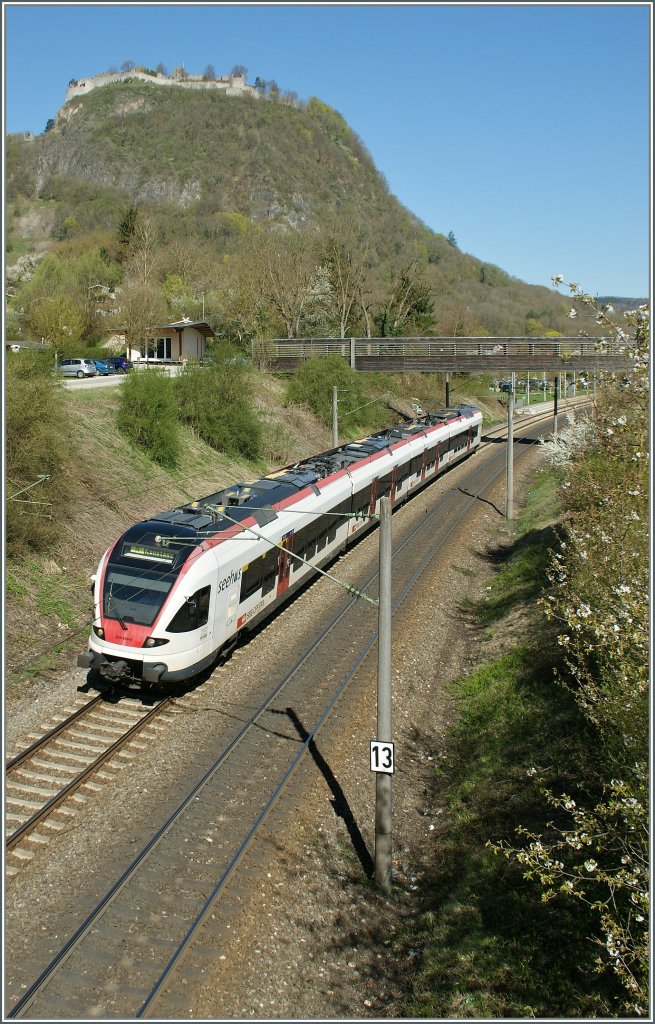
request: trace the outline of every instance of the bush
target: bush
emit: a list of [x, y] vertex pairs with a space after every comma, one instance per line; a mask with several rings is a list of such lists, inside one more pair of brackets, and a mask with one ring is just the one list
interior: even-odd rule
[[[57, 540], [59, 523], [65, 518], [68, 502], [66, 459], [72, 432], [62, 394], [51, 371], [51, 361], [42, 355], [22, 352], [9, 355], [6, 361], [6, 484], [7, 488], [6, 525], [7, 548], [11, 555], [27, 550], [46, 550]], [[48, 480], [31, 487], [39, 476], [48, 476]], [[29, 487], [15, 502], [12, 496]]]
[[211, 364], [205, 366], [189, 363], [175, 382], [180, 418], [187, 424], [209, 445], [216, 450], [256, 460], [260, 456], [262, 428], [252, 404], [248, 388], [249, 366], [238, 361], [223, 348], [216, 353]]
[[173, 469], [179, 464], [180, 443], [176, 396], [173, 382], [162, 369], [149, 369], [145, 371], [131, 373], [125, 381], [121, 389], [121, 402], [117, 419], [118, 428], [135, 444], [146, 452], [153, 461], [164, 468]]
[[320, 357], [312, 357], [300, 365], [289, 382], [286, 396], [288, 404], [306, 404], [325, 425], [331, 425], [332, 419], [333, 386], [338, 386], [338, 416], [340, 433], [355, 430], [360, 430], [373, 422], [371, 410], [373, 406], [362, 408], [368, 404], [362, 378], [338, 355]]

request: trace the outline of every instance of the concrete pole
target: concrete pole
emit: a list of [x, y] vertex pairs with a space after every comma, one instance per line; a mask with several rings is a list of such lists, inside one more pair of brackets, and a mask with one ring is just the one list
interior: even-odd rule
[[332, 401], [332, 440], [333, 448], [338, 448], [338, 414], [337, 410], [338, 406], [338, 390], [337, 386], [333, 386]]
[[[379, 567], [378, 677], [377, 682], [377, 741], [392, 743], [391, 619], [391, 567], [392, 553], [391, 530], [391, 503], [389, 497], [382, 497], [380, 504]], [[392, 775], [385, 773], [376, 773], [375, 849], [375, 882], [386, 893], [391, 892], [392, 846]]]
[[512, 372], [511, 389], [508, 396], [508, 429], [507, 452], [506, 481], [506, 516], [507, 520], [513, 520], [513, 427], [514, 405], [515, 377], [515, 372]]

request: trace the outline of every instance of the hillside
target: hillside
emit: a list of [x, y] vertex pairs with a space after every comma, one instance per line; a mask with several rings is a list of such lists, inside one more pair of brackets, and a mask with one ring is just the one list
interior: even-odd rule
[[[334, 236], [347, 247], [351, 265], [363, 267], [359, 297], [349, 308], [347, 330], [352, 333], [507, 334], [525, 335], [567, 330], [566, 301], [552, 290], [524, 284], [500, 269], [460, 251], [453, 237], [431, 231], [392, 195], [362, 142], [337, 111], [315, 98], [300, 104], [155, 85], [135, 80], [108, 85], [66, 102], [49, 131], [30, 141], [7, 139], [7, 263], [15, 302], [10, 321], [27, 336], [38, 334], [17, 295], [34, 271], [34, 264], [15, 270], [20, 257], [97, 250], [107, 264], [118, 264], [118, 279], [130, 278], [120, 228], [131, 208], [149, 223], [161, 258], [154, 276], [171, 313], [176, 296], [165, 290], [166, 277], [179, 279], [186, 290], [184, 313], [200, 315], [200, 294], [208, 295], [225, 271], [227, 258], [236, 274], [239, 255], [250, 273], [265, 249], [260, 236], [273, 234], [278, 248], [297, 238], [324, 245], [314, 259], [315, 277], [308, 294], [326, 293], [322, 310], [304, 318], [302, 332], [317, 335], [339, 330], [335, 286], [319, 277], [330, 265], [325, 245]], [[212, 326], [236, 339], [288, 331], [274, 311], [257, 305], [254, 294], [260, 285], [245, 274], [211, 305]], [[229, 306], [240, 287], [249, 293], [248, 330], [236, 331]], [[172, 251], [185, 246], [203, 260], [202, 273]], [[413, 288], [411, 309], [396, 315], [403, 287]], [[80, 335], [88, 340], [95, 332], [90, 329]]]

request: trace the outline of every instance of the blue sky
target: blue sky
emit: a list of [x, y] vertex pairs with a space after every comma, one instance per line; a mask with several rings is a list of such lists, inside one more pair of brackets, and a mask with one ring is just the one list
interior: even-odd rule
[[521, 280], [550, 287], [551, 274], [562, 274], [593, 294], [644, 297], [650, 292], [651, 162], [651, 4], [99, 4], [4, 3], [5, 131], [41, 131], [63, 103], [69, 81], [120, 66], [126, 60], [152, 67], [163, 61], [169, 71], [181, 64], [191, 73], [201, 73], [211, 63], [220, 77], [238, 63], [246, 66], [251, 85], [257, 75], [307, 99], [314, 95], [338, 110], [365, 144], [396, 197], [434, 231], [454, 234], [460, 249], [496, 265]]

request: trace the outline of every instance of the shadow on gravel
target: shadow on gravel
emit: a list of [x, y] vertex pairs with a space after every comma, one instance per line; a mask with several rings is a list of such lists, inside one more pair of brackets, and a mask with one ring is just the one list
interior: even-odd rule
[[[372, 877], [374, 872], [374, 863], [343, 791], [332, 770], [318, 749], [315, 741], [311, 740], [308, 745], [308, 749], [313, 759], [326, 781], [332, 796], [331, 801], [335, 814], [343, 819], [352, 842], [354, 850], [367, 877]], [[309, 734], [292, 708], [287, 708], [286, 713], [304, 743], [308, 740]]]
[[479, 495], [474, 494], [462, 487], [458, 487], [457, 490], [461, 493], [471, 498], [475, 498], [482, 503], [489, 505], [497, 514], [504, 517], [504, 513], [491, 501], [487, 499], [483, 498]]

